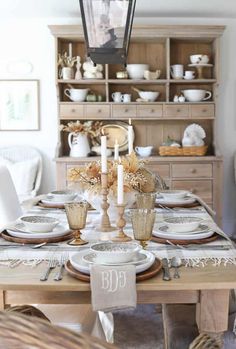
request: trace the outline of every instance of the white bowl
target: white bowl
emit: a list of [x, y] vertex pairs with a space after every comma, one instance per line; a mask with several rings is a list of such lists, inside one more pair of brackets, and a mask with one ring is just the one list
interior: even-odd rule
[[131, 261], [134, 257], [136, 253], [140, 250], [140, 246], [138, 244], [130, 242], [126, 243], [119, 243], [105, 242], [103, 243], [97, 243], [91, 246], [91, 250], [96, 254], [99, 261], [106, 263], [121, 263]]
[[162, 191], [158, 193], [163, 197], [163, 198], [167, 200], [171, 200], [174, 199], [174, 200], [178, 199], [182, 199], [186, 197], [189, 193], [188, 191], [182, 190], [165, 190], [167, 191]]
[[160, 93], [155, 91], [140, 91], [139, 94], [140, 98], [141, 98], [150, 102], [154, 102], [158, 97]]
[[149, 65], [147, 64], [127, 64], [127, 66], [126, 68], [130, 79], [144, 79], [144, 71], [149, 70]]
[[64, 202], [73, 201], [75, 198], [77, 194], [71, 191], [67, 190], [63, 190], [59, 191], [59, 190], [57, 191], [52, 191], [48, 196], [52, 201], [59, 202]]
[[31, 231], [32, 232], [37, 232], [44, 233], [51, 232], [59, 223], [60, 222], [56, 219], [52, 217], [38, 216], [24, 216], [19, 219], [24, 223], [24, 224], [27, 230]]
[[199, 217], [171, 217], [167, 218], [164, 218], [164, 222], [167, 224], [170, 229], [171, 230], [178, 233], [183, 232], [191, 232], [198, 228], [198, 227], [203, 221], [203, 219]]
[[191, 63], [194, 64], [207, 64], [209, 62], [209, 58], [208, 55], [200, 54], [194, 54], [196, 55], [191, 55], [190, 58]]

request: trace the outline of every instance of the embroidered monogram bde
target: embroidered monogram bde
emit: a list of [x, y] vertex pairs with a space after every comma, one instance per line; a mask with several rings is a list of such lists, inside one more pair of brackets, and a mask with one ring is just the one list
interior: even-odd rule
[[136, 279], [135, 266], [131, 265], [125, 266], [112, 266], [93, 265], [91, 268], [91, 280], [92, 302], [93, 310], [97, 310], [108, 311], [127, 308], [132, 308], [136, 307], [137, 296], [136, 293]]

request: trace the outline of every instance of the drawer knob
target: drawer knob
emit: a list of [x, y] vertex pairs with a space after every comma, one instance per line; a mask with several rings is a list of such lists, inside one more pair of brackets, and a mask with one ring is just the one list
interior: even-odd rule
[[155, 111], [155, 109], [151, 109], [151, 113], [154, 113]]
[[101, 113], [103, 111], [100, 109], [98, 109], [98, 113]]
[[205, 113], [207, 112], [207, 109], [202, 109], [202, 112]]
[[181, 109], [177, 109], [177, 113], [180, 113], [181, 111]]
[[125, 113], [128, 113], [129, 109], [127, 107], [125, 110]]
[[190, 173], [194, 174], [195, 173], [198, 171], [194, 168], [190, 170]]
[[71, 111], [73, 114], [76, 110], [75, 109], [71, 109]]

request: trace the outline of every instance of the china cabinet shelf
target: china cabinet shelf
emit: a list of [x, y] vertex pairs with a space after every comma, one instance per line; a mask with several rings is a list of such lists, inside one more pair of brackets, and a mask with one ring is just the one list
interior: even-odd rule
[[[59, 78], [56, 63], [56, 80], [58, 103], [58, 123], [66, 124], [70, 121], [81, 120], [99, 120], [106, 124], [128, 123], [128, 119], [131, 118], [135, 133], [134, 146], [146, 146], [150, 145], [154, 146], [153, 156], [147, 159], [150, 170], [159, 173], [171, 188], [192, 190], [201, 197], [216, 210], [218, 223], [221, 219], [221, 204], [222, 158], [214, 155], [220, 152], [215, 146], [215, 120], [217, 112], [217, 99], [221, 97], [218, 88], [218, 80], [220, 68], [220, 38], [224, 30], [224, 26], [175, 26], [134, 26], [132, 31], [127, 64], [149, 64], [149, 71], [161, 70], [161, 77], [156, 80], [134, 79], [116, 79], [116, 73], [124, 70], [124, 66], [115, 64], [103, 66], [103, 79], [64, 80]], [[186, 127], [192, 123], [197, 123], [205, 129], [206, 135], [205, 141], [208, 146], [207, 156], [202, 157], [162, 157], [158, 155], [159, 146], [169, 137], [180, 142]], [[73, 44], [73, 56], [80, 56], [83, 64], [86, 53], [82, 27], [77, 25], [50, 26], [51, 31], [55, 38], [55, 61], [59, 54], [68, 51], [69, 42]], [[57, 167], [57, 189], [67, 187], [67, 170], [72, 166], [83, 165], [100, 157], [73, 158], [69, 157], [68, 133], [60, 131], [56, 161]], [[208, 101], [177, 103], [173, 101], [175, 95], [179, 95], [183, 89], [203, 89], [212, 93], [212, 98]], [[64, 93], [64, 89], [71, 88], [89, 88], [91, 93], [102, 96], [102, 102], [72, 102]], [[198, 79], [197, 72], [194, 67], [189, 68], [190, 58], [194, 54], [201, 54], [208, 55], [212, 67], [203, 71], [204, 79]], [[196, 72], [196, 78], [192, 80], [172, 79], [170, 72], [170, 65], [182, 64], [185, 70], [192, 70]], [[133, 91], [132, 86], [144, 91], [156, 91], [160, 93], [158, 99], [154, 102], [143, 103], [135, 101], [139, 96], [137, 92]], [[115, 91], [124, 94], [131, 94], [131, 103], [114, 103], [111, 96]]]

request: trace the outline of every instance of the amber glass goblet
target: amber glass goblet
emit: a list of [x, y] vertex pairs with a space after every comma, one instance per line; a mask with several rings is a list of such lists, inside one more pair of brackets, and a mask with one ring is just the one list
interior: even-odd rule
[[136, 196], [136, 204], [138, 209], [154, 209], [155, 205], [156, 197], [156, 193], [138, 193]]
[[155, 223], [156, 211], [152, 209], [132, 209], [134, 210], [130, 210], [133, 232], [135, 240], [138, 240], [143, 248], [145, 249], [147, 245], [147, 242], [151, 239], [154, 223]]
[[74, 231], [74, 239], [67, 244], [74, 245], [81, 245], [89, 243], [80, 238], [81, 233], [81, 229], [85, 228], [87, 215], [88, 205], [86, 202], [73, 202], [71, 203], [66, 203], [65, 206], [66, 214], [68, 222], [70, 229]]

